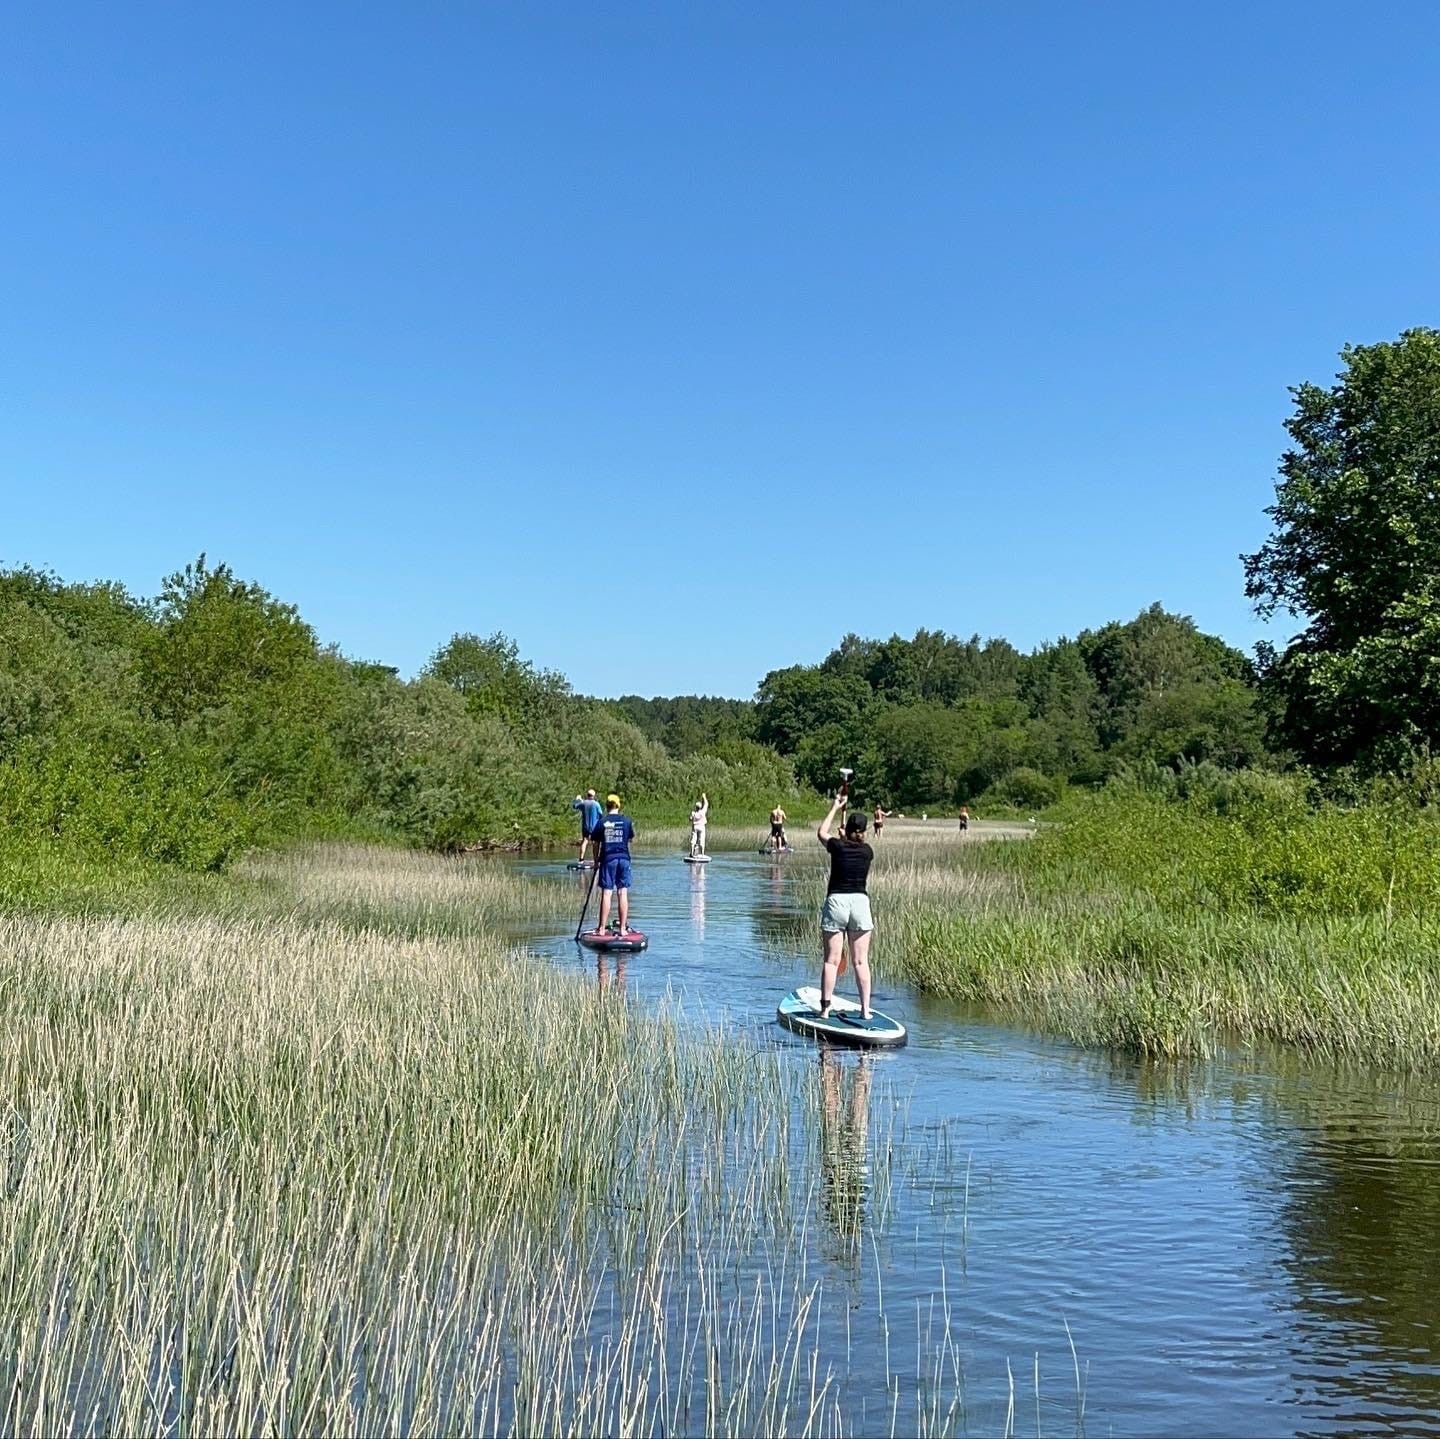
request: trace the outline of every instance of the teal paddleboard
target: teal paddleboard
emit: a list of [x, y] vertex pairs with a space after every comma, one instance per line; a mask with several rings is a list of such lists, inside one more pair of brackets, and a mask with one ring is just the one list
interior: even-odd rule
[[822, 1018], [819, 1011], [820, 993], [818, 987], [797, 988], [777, 1006], [777, 1019], [782, 1026], [800, 1035], [854, 1047], [901, 1047], [908, 1041], [906, 1026], [889, 1016], [874, 1010], [868, 1020], [862, 1018], [860, 1004], [835, 995], [828, 1017]]

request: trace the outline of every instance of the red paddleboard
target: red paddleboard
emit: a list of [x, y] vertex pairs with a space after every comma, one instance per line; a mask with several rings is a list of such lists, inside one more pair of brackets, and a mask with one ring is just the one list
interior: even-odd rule
[[577, 937], [579, 943], [591, 949], [609, 951], [639, 951], [648, 947], [648, 938], [644, 933], [637, 930], [621, 931], [612, 929], [604, 931], [591, 930], [582, 933]]

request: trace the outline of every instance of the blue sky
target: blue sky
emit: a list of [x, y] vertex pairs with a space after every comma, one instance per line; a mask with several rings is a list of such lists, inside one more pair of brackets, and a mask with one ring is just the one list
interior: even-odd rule
[[1244, 601], [1238, 553], [1262, 540], [1291, 383], [1333, 376], [1339, 348], [1440, 319], [1439, 6], [1424, 4], [794, 4], [25, 5], [7, 20], [0, 175], [0, 564], [35, 563], [76, 579], [118, 577], [143, 594], [202, 550], [287, 599], [345, 652], [414, 670], [455, 630], [504, 631], [588, 693], [748, 693], [769, 667], [819, 658], [845, 631], [1003, 635], [1024, 647], [1162, 602], [1243, 646], [1263, 633]]

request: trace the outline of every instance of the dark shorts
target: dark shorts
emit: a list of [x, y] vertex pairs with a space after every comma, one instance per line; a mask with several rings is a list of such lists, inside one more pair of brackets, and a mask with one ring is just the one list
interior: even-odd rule
[[784, 829], [783, 823], [772, 821], [770, 833], [772, 837], [779, 837], [783, 835]]
[[617, 856], [602, 860], [598, 881], [601, 890], [629, 889], [631, 885], [631, 862], [629, 856]]

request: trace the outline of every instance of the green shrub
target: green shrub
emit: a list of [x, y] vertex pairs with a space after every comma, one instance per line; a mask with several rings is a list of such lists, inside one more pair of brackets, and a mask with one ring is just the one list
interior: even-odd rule
[[989, 811], [1002, 806], [1021, 810], [1034, 811], [1048, 808], [1059, 800], [1063, 792], [1062, 782], [1027, 766], [1019, 766], [1010, 771], [984, 791], [977, 801], [977, 806]]

